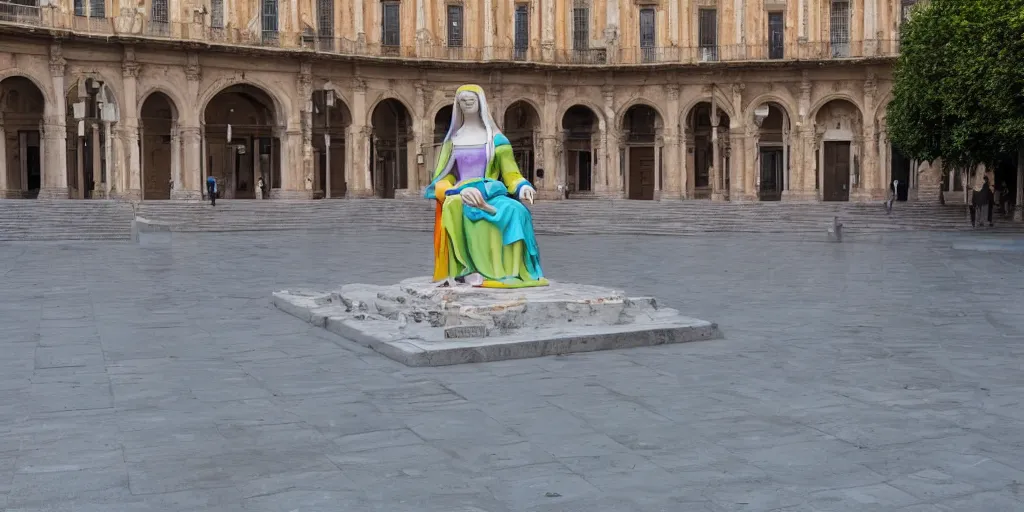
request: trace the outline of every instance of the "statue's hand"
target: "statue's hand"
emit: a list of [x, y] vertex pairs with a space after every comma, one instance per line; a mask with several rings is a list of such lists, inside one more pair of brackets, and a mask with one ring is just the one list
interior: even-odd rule
[[525, 186], [520, 189], [519, 196], [519, 200], [522, 202], [528, 201], [531, 205], [534, 203], [535, 193], [536, 192], [534, 188], [530, 186]]
[[479, 208], [486, 204], [482, 194], [477, 188], [464, 188], [460, 193], [460, 197], [462, 198], [463, 204]]

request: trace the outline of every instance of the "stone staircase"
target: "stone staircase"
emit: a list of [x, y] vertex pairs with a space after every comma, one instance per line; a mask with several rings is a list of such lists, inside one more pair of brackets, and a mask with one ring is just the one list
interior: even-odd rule
[[0, 200], [0, 241], [54, 241], [77, 240], [130, 240], [130, 229], [133, 216], [133, 208], [130, 203], [100, 200], [79, 201], [67, 200]]
[[[109, 201], [46, 201], [12, 200], [0, 201], [0, 240], [117, 240], [130, 238], [130, 222], [134, 213], [151, 220], [171, 223], [176, 232], [232, 232], [286, 230], [394, 229], [427, 232], [433, 228], [434, 204], [425, 200], [344, 199], [311, 201], [276, 200], [270, 201], [221, 200], [215, 208], [206, 203], [179, 201], [151, 201], [134, 205]], [[916, 231], [958, 231], [970, 229], [963, 207], [898, 203], [890, 216], [886, 214], [881, 204], [821, 203], [736, 203], [701, 201], [653, 202], [618, 200], [541, 201], [531, 207], [537, 232], [543, 234], [638, 234], [674, 236], [712, 232], [751, 233], [776, 233], [822, 240], [833, 216], [838, 216], [848, 234], [857, 236]], [[1024, 224], [1000, 220], [993, 232], [1024, 233]]]

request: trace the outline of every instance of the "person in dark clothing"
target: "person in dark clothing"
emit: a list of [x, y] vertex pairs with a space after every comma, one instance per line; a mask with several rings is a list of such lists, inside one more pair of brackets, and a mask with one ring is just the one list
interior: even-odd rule
[[207, 191], [208, 195], [211, 201], [211, 206], [215, 206], [216, 202], [217, 188], [217, 183], [216, 178], [211, 175], [206, 179]]
[[986, 212], [987, 221], [990, 227], [993, 226], [992, 214], [993, 195], [987, 176], [983, 180], [983, 185], [981, 189], [973, 193], [973, 207], [971, 210], [971, 219], [972, 227], [976, 225], [976, 210], [982, 210]]
[[1014, 204], [1013, 197], [1013, 192], [1004, 180], [1000, 188], [1000, 200], [1003, 214], [1008, 216], [1012, 214], [1013, 204]]

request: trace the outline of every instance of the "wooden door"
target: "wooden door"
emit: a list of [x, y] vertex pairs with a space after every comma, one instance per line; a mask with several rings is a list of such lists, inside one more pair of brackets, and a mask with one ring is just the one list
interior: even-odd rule
[[655, 155], [653, 147], [630, 147], [629, 152], [629, 199], [653, 200], [655, 189]]
[[783, 154], [782, 149], [776, 148], [762, 148], [760, 151], [760, 185], [759, 190], [760, 200], [765, 201], [777, 201], [781, 199], [783, 181], [782, 172], [783, 168], [782, 163]]
[[837, 142], [824, 142], [823, 201], [849, 201], [850, 162], [850, 153], [851, 143], [847, 141]]

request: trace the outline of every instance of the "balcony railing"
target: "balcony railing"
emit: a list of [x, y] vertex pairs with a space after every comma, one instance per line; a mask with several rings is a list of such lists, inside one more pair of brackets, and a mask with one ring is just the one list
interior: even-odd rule
[[343, 55], [461, 62], [508, 61], [587, 66], [602, 65], [707, 65], [717, 63], [767, 61], [782, 62], [798, 60], [836, 60], [889, 57], [899, 55], [899, 40], [867, 40], [836, 44], [829, 41], [809, 42], [794, 42], [769, 46], [768, 42], [745, 45], [638, 47], [620, 47], [613, 53], [604, 48], [550, 50], [539, 48], [494, 47], [487, 51], [479, 47], [449, 47], [440, 43], [412, 45], [383, 45], [379, 43], [361, 43], [341, 37], [323, 37], [309, 32], [302, 34], [232, 28], [215, 28], [196, 23], [144, 21], [137, 17], [92, 18], [83, 16], [62, 15], [49, 6], [43, 8], [12, 3], [8, 0], [0, 0], [0, 31], [5, 24], [45, 25], [50, 28], [97, 36], [126, 35], [166, 40], [204, 41], [208, 43]]
[[7, 1], [0, 0], [0, 22], [34, 25], [41, 25], [41, 8], [37, 5], [24, 5]]

